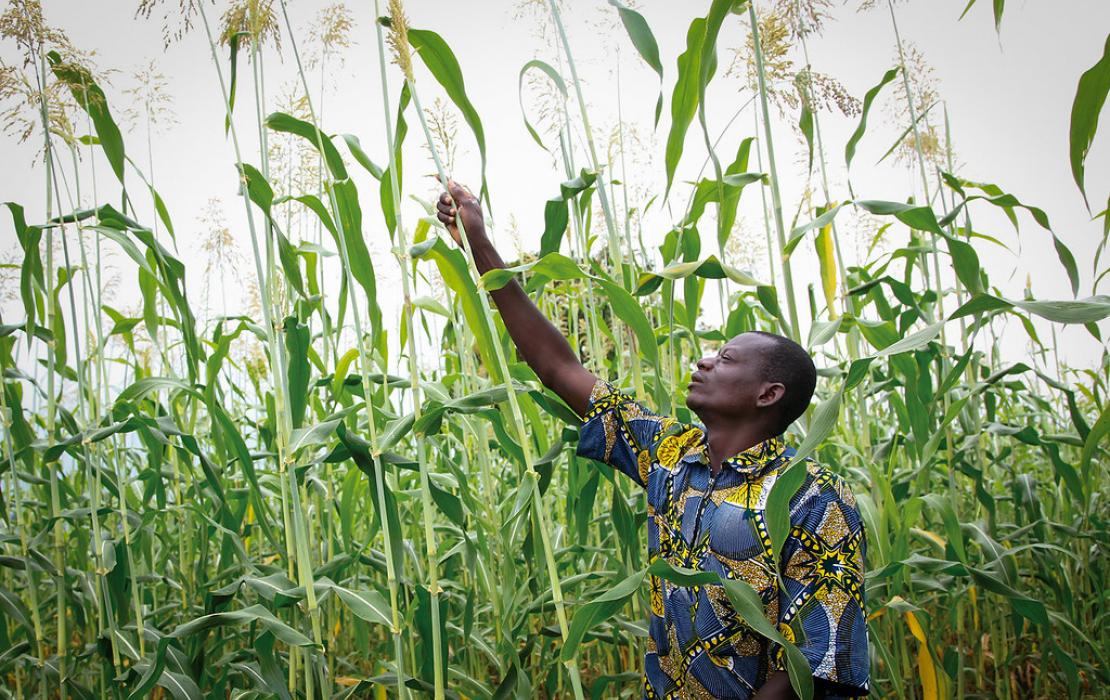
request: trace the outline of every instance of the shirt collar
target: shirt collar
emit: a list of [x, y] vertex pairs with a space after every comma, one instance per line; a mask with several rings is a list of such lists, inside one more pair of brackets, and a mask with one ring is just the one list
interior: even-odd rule
[[[786, 450], [784, 436], [780, 434], [760, 442], [730, 457], [722, 462], [722, 468], [727, 465], [738, 471], [745, 472], [759, 471], [782, 456]], [[707, 432], [703, 428], [701, 439], [697, 448], [690, 451], [684, 459], [695, 459], [705, 464], [709, 464]]]

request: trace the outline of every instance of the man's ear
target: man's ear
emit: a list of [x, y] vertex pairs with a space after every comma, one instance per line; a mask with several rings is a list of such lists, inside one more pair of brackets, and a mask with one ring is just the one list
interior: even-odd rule
[[761, 391], [756, 400], [756, 406], [760, 408], [765, 408], [780, 402], [785, 395], [785, 385], [778, 382], [769, 382], [762, 385]]

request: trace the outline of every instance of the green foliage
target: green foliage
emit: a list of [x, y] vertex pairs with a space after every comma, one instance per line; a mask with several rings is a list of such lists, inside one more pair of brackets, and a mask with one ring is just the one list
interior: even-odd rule
[[[104, 94], [89, 71], [49, 51], [49, 76], [75, 98], [95, 132], [77, 140], [104, 155], [116, 181], [95, 191], [124, 203], [41, 217], [7, 202], [20, 257], [9, 265], [19, 318], [0, 325], [2, 457], [0, 471], [0, 669], [5, 697], [244, 697], [638, 697], [649, 576], [683, 586], [720, 586], [741, 621], [782, 651], [798, 696], [812, 696], [810, 665], [746, 582], [643, 557], [643, 495], [610, 468], [575, 457], [578, 416], [535, 380], [486, 297], [515, 279], [565, 334], [590, 371], [688, 420], [679, 391], [698, 357], [743, 330], [786, 331], [807, 339], [821, 374], [814, 407], [788, 433], [797, 451], [765, 498], [771, 559], [778, 565], [807, 459], [818, 460], [852, 490], [868, 534], [866, 596], [876, 697], [1099, 697], [1107, 685], [1106, 600], [1110, 360], [1080, 371], [1061, 364], [1057, 333], [1080, 325], [1101, 342], [1110, 299], [1093, 288], [1079, 299], [1084, 278], [1045, 210], [945, 168], [902, 202], [851, 197], [797, 203], [795, 220], [758, 275], [736, 267], [729, 255], [743, 189], [770, 187], [779, 209], [776, 168], [756, 173], [749, 164], [754, 137], [731, 127], [713, 141], [704, 114], [719, 47], [744, 3], [717, 1], [690, 25], [674, 77], [664, 160], [667, 192], [683, 195], [658, 251], [634, 250], [632, 232], [654, 195], [615, 214], [607, 198], [628, 186], [596, 157], [583, 110], [590, 151], [589, 168], [572, 167], [573, 139], [557, 152], [566, 178], [544, 208], [539, 251], [478, 277], [469, 252], [454, 247], [430, 217], [402, 221], [401, 150], [410, 100], [419, 105], [415, 80], [382, 98], [396, 128], [380, 144], [346, 133], [342, 153], [308, 98], [307, 119], [276, 111], [253, 127], [308, 147], [323, 171], [305, 191], [286, 189], [268, 150], [243, 158], [232, 112], [242, 32], [230, 35], [231, 93], [222, 93], [244, 205], [267, 224], [253, 231], [258, 308], [249, 315], [213, 318], [195, 312], [185, 283], [199, 276], [138, 212], [173, 229], [166, 202], [126, 152]], [[983, 246], [1000, 242], [975, 227], [981, 212], [1002, 215], [1016, 230], [1026, 214], [1051, 238], [1072, 299], [1018, 298], [990, 275]], [[478, 145], [487, 205], [485, 133], [454, 50], [434, 31], [409, 29], [407, 39], [465, 120]], [[1072, 113], [1070, 163], [1079, 188], [1106, 93], [1106, 56], [1081, 77]], [[660, 117], [665, 58], [643, 14], [610, 0], [637, 55], [660, 77]], [[115, 252], [140, 293], [133, 308], [113, 299], [86, 245]], [[795, 319], [795, 289], [781, 276], [791, 256], [814, 255], [819, 272], [808, 318]], [[878, 218], [867, 255], [843, 257], [837, 225], [849, 206]], [[368, 241], [388, 238], [403, 280], [398, 328], [378, 304], [383, 271], [392, 269]], [[714, 171], [686, 183], [674, 179], [696, 113]], [[806, 161], [828, 162], [818, 135], [825, 112], [808, 103], [789, 115], [806, 140]], [[882, 91], [905, 67], [899, 66], [868, 91], [843, 154], [850, 167]], [[1006, 323], [1027, 335], [1032, 353], [1010, 363], [996, 347]], [[548, 60], [536, 58], [518, 73], [541, 72], [566, 100], [568, 81]], [[52, 166], [77, 179], [93, 169], [71, 171], [60, 135], [50, 131]], [[126, 161], [144, 182], [144, 203], [123, 188]], [[713, 287], [719, 288], [720, 328], [706, 321]], [[718, 252], [703, 251], [700, 234], [714, 226]], [[928, 122], [926, 109], [903, 132], [897, 143]], [[378, 146], [390, 152], [385, 168], [370, 157]], [[521, 103], [526, 132], [544, 146]], [[355, 187], [368, 172], [375, 194]], [[594, 221], [595, 195], [607, 221]], [[52, 178], [50, 201], [64, 201]]]

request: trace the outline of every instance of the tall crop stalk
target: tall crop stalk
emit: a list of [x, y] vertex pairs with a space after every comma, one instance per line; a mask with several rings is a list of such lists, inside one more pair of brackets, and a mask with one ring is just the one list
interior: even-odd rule
[[[565, 642], [569, 631], [558, 570], [554, 557], [547, 519], [538, 485], [538, 474], [534, 467], [531, 438], [525, 430], [522, 415], [503, 349], [498, 337], [486, 294], [479, 293], [482, 321], [491, 333], [493, 349], [499, 371], [505, 384], [514, 430], [524, 456], [525, 476], [529, 479], [533, 509], [540, 523], [539, 529], [561, 634]], [[402, 67], [428, 147], [433, 157], [441, 184], [446, 192], [449, 180], [426, 120], [412, 72], [410, 50], [405, 35], [407, 28], [399, 0], [391, 0], [392, 30], [399, 33], [395, 38]], [[470, 274], [476, 282], [481, 280], [461, 217], [456, 219]], [[584, 698], [576, 655], [566, 663], [576, 700]], [[434, 630], [438, 630], [438, 619], [433, 617]], [[432, 608], [434, 616], [437, 608], [434, 598]]]
[[[762, 219], [767, 246], [768, 260], [768, 267], [770, 271], [770, 281], [772, 286], [777, 288], [775, 257], [775, 246], [773, 241], [770, 221], [771, 217], [768, 209], [766, 193], [766, 188], [761, 187], [760, 191]], [[760, 171], [763, 171], [763, 139], [757, 137], [756, 141], [757, 165]], [[760, 132], [760, 119], [758, 111], [753, 110], [753, 125], [756, 133]]]
[[[574, 87], [591, 165], [597, 177], [596, 188], [605, 221], [610, 258], [613, 264], [618, 268], [620, 281], [626, 291], [632, 291], [633, 280], [631, 268], [625, 265], [618, 231], [610, 202], [606, 191], [605, 176], [596, 149], [587, 107], [581, 88], [581, 84], [560, 12], [555, 0], [549, 0], [549, 8], [559, 36]], [[632, 346], [631, 353], [625, 353], [625, 335], [633, 336], [626, 328], [626, 333], [614, 333], [619, 358], [628, 357], [632, 364], [636, 365], [635, 341], [631, 340]], [[633, 372], [640, 392], [639, 367], [633, 366]], [[567, 132], [570, 133], [570, 123], [567, 119]], [[583, 246], [583, 256], [589, 252]], [[630, 256], [632, 251], [629, 245]]]
[[[812, 67], [806, 39], [810, 29], [803, 24], [802, 0], [795, 0], [795, 10], [798, 21], [796, 30], [802, 49], [805, 62], [806, 78], [803, 84], [805, 95], [812, 113], [813, 127], [823, 194], [826, 206], [832, 206], [833, 202], [828, 181], [827, 162], [822, 135], [819, 113], [813, 94], [812, 75]], [[840, 278], [841, 302], [844, 306], [844, 310], [856, 315], [858, 311], [854, 298], [849, 294], [850, 285], [836, 220], [830, 221], [830, 232], [834, 245], [837, 268]], [[849, 419], [860, 424], [860, 429], [857, 433], [862, 450], [865, 455], [870, 448], [870, 438], [867, 422], [867, 405], [863, 387], [857, 387], [853, 392], [854, 403], [850, 407], [851, 413]], [[861, 357], [858, 328], [851, 327], [848, 332], [847, 346], [851, 362]], [[829, 310], [830, 320], [836, 313], [831, 307]]]
[[[57, 461], [53, 467], [44, 461], [43, 466], [49, 469], [49, 498], [53, 526], [54, 564], [56, 571], [55, 591], [59, 697], [64, 700], [69, 696], [66, 682], [68, 651], [65, 590], [64, 530], [61, 515], [60, 477], [61, 461]], [[51, 440], [56, 435], [57, 397], [55, 393], [54, 378], [57, 367], [54, 339], [64, 332], [64, 327], [59, 327], [60, 315], [54, 307], [54, 292], [53, 227], [46, 228], [46, 306], [50, 309], [48, 325], [52, 338], [47, 344], [47, 386], [46, 431]], [[51, 219], [53, 199], [52, 172], [53, 161], [49, 133], [49, 120], [46, 101], [45, 76], [45, 56], [36, 55], [32, 48], [30, 60], [36, 71], [41, 121], [44, 133], [44, 156], [46, 171], [45, 207], [47, 221]]]
[[[4, 407], [0, 412], [0, 418], [3, 422], [5, 446], [8, 452], [8, 467], [10, 476], [9, 499], [14, 500], [15, 512], [15, 525], [19, 533], [19, 552], [24, 561], [29, 560], [30, 548], [28, 535], [33, 525], [24, 509], [22, 490], [17, 481], [17, 476], [14, 445], [11, 434], [12, 426], [12, 416], [10, 407]], [[31, 566], [26, 566], [25, 570], [27, 581], [27, 592], [29, 600], [35, 651], [40, 674], [40, 698], [46, 698], [48, 685], [46, 674], [47, 651], [40, 611], [37, 577]]]
[[581, 85], [562, 19], [555, 0], [549, 0], [549, 7], [561, 41], [574, 86], [591, 164], [597, 176], [597, 190], [607, 229], [611, 262], [620, 270], [620, 278], [626, 290], [630, 290], [632, 282], [630, 270], [625, 268], [619, 236], [606, 190], [604, 174], [597, 154], [587, 108], [581, 89]]
[[[786, 244], [779, 179], [774, 150], [763, 53], [759, 33], [759, 24], [754, 0], [748, 3], [748, 12], [755, 58], [761, 108], [772, 195], [772, 206], [778, 245], [780, 252], [785, 248]], [[789, 334], [795, 340], [800, 340], [800, 328], [789, 256], [782, 254], [781, 259], [783, 282], [786, 289], [790, 323]]]
[[[261, 291], [263, 317], [272, 369], [274, 396], [278, 421], [276, 439], [278, 451], [278, 463], [282, 492], [283, 512], [287, 513], [286, 520], [286, 556], [290, 573], [295, 569], [300, 583], [304, 587], [307, 606], [313, 629], [313, 640], [318, 647], [322, 642], [311, 561], [308, 548], [304, 516], [292, 456], [288, 451], [292, 426], [287, 399], [286, 376], [282, 350], [276, 339], [276, 328], [271, 309], [273, 264], [272, 253], [268, 257], [270, 276], [264, 273], [260, 255], [252, 207], [244, 178], [240, 173], [239, 189], [246, 213], [258, 283]], [[243, 162], [226, 86], [203, 2], [197, 4], [208, 41], [213, 62], [217, 71], [228, 127], [231, 135], [237, 165]], [[303, 656], [306, 667], [304, 680], [306, 693], [310, 698], [315, 693], [310, 651], [298, 650]], [[252, 45], [257, 44], [257, 37], [252, 37]]]
[[[914, 141], [914, 149], [920, 173], [922, 190], [926, 204], [931, 206], [932, 198], [924, 156], [915, 100], [915, 94], [911, 86], [905, 58], [905, 52], [893, 6], [892, 0], [887, 0], [892, 26], [895, 36], [901, 70], [901, 75], [905, 92]], [[932, 258], [937, 287], [937, 304], [941, 317], [945, 315], [944, 311], [943, 288], [940, 272], [938, 238], [935, 233], [930, 233], [933, 245]]]
[[[560, 154], [564, 167], [564, 174], [568, 180], [574, 179], [576, 172], [570, 116], [566, 98], [560, 101], [562, 117], [559, 137], [560, 143]], [[594, 369], [600, 366], [601, 354], [594, 295], [586, 295], [584, 303], [587, 318], [586, 329], [587, 340], [590, 351], [589, 363], [595, 365]], [[589, 254], [585, 227], [579, 206], [571, 207], [570, 228], [572, 233], [570, 250], [574, 251], [577, 245], [577, 254], [581, 260], [585, 261]], [[560, 71], [562, 67], [562, 60], [565, 47], [557, 42], [555, 47]]]

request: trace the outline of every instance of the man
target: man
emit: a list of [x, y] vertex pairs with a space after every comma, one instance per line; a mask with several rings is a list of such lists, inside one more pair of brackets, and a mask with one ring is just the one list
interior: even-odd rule
[[[583, 418], [578, 454], [608, 463], [647, 489], [649, 557], [747, 582], [762, 596], [766, 617], [805, 654], [813, 670], [816, 697], [860, 696], [868, 693], [869, 666], [863, 594], [864, 528], [850, 491], [837, 477], [808, 461], [806, 480], [790, 503], [791, 530], [776, 577], [764, 510], [771, 486], [795, 451], [784, 444], [783, 433], [810, 403], [816, 380], [814, 364], [806, 351], [788, 338], [761, 332], [742, 333], [724, 344], [716, 355], [700, 359], [691, 377], [686, 404], [703, 421], [700, 427], [657, 415], [584, 368], [561, 333], [541, 313], [514, 280], [491, 295], [520, 354], [542, 382]], [[731, 698], [764, 700], [796, 698], [784, 668], [782, 650], [748, 628], [736, 615], [721, 586], [682, 587], [651, 577], [649, 638], [645, 659], [644, 697], [653, 698]], [[461, 244], [455, 218], [459, 214], [480, 273], [505, 265], [487, 237], [479, 202], [453, 181], [438, 202], [438, 218]]]

